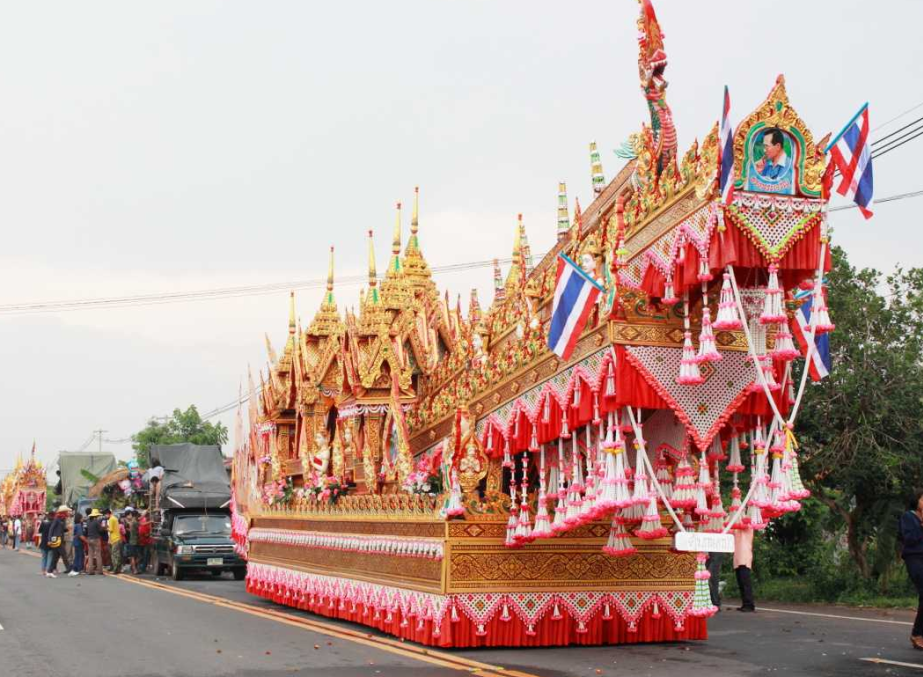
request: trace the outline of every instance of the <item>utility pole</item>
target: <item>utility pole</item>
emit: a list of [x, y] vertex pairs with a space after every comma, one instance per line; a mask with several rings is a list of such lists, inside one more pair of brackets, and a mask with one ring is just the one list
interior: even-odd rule
[[92, 431], [97, 435], [98, 439], [98, 448], [100, 455], [102, 451], [102, 434], [109, 431], [108, 430], [99, 429]]

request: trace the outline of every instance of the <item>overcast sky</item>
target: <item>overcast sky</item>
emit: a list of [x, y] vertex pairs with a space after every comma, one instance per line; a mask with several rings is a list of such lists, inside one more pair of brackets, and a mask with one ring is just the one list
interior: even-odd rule
[[[648, 117], [637, 83], [635, 0], [582, 1], [273, 3], [200, 1], [132, 3], [5, 3], [0, 24], [0, 304], [174, 291], [324, 277], [328, 245], [336, 245], [338, 276], [366, 271], [365, 232], [375, 228], [380, 271], [390, 246], [394, 201], [411, 202], [414, 185], [421, 185], [421, 244], [431, 266], [510, 255], [517, 212], [524, 213], [534, 253], [544, 252], [555, 238], [557, 181], [567, 180], [570, 198], [591, 202], [588, 141], [598, 140], [607, 179], [619, 168], [612, 151]], [[194, 403], [204, 412], [233, 400], [248, 364], [265, 366], [264, 330], [280, 345], [287, 330], [287, 294], [122, 309], [0, 317], [0, 470], [37, 441], [40, 458], [49, 462], [60, 449], [77, 449], [99, 427], [109, 439], [126, 438], [154, 417]], [[923, 1], [754, 2], [654, 0], [667, 39], [669, 93], [682, 151], [708, 131], [720, 111], [722, 85], [729, 84], [735, 121], [757, 107], [783, 72], [793, 104], [816, 136], [838, 129], [868, 99], [873, 128], [923, 101], [919, 38]], [[918, 199], [880, 205], [867, 225], [855, 211], [834, 213], [835, 239], [859, 266], [923, 265]], [[914, 142], [875, 162], [876, 194], [884, 196], [923, 188], [918, 169], [923, 142]], [[476, 286], [488, 304], [491, 272], [485, 269], [439, 276], [438, 283], [455, 295]], [[306, 325], [320, 301], [320, 290], [298, 293], [298, 312]], [[358, 287], [337, 287], [340, 308], [356, 303]], [[880, 130], [880, 136], [923, 115], [923, 107]], [[103, 444], [126, 459], [131, 445]]]

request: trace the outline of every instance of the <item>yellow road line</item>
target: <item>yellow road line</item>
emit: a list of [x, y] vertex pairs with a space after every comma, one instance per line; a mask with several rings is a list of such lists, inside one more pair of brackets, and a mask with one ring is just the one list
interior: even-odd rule
[[120, 576], [119, 580], [170, 593], [274, 621], [363, 645], [372, 647], [417, 660], [485, 677], [538, 677], [533, 674], [498, 667], [451, 654], [388, 638], [352, 630], [316, 620], [304, 618], [271, 609], [265, 609], [207, 594], [178, 588], [129, 576]]
[[875, 664], [889, 665], [912, 668], [923, 670], [923, 664], [919, 664], [896, 661], [874, 657], [868, 657], [866, 658], [860, 658], [859, 660]]
[[[402, 656], [456, 670], [463, 671], [483, 677], [538, 677], [532, 674], [483, 663], [441, 651], [435, 650], [389, 638], [341, 627], [317, 620], [295, 616], [278, 610], [261, 608], [248, 604], [232, 601], [221, 597], [175, 587], [126, 575], [113, 576], [105, 574], [119, 580], [181, 596], [300, 628], [386, 651]], [[31, 551], [18, 551], [22, 554], [37, 557], [42, 555]]]

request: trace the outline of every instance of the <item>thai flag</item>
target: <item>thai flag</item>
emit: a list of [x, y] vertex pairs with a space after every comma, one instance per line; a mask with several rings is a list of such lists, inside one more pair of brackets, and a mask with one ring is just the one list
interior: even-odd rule
[[[831, 368], [831, 364], [829, 340], [829, 333], [825, 333], [815, 337], [815, 348], [812, 354], [811, 362], [808, 366], [810, 375], [813, 381], [819, 381], [829, 375]], [[810, 333], [810, 318], [814, 295], [810, 295], [797, 311], [791, 325], [792, 332], [799, 343], [803, 356], [807, 358], [808, 346], [808, 337]]]
[[719, 131], [719, 186], [722, 202], [729, 205], [733, 198], [734, 181], [733, 174], [733, 129], [729, 118], [730, 106], [729, 89], [725, 85], [723, 109]]
[[825, 150], [830, 153], [831, 160], [841, 174], [841, 180], [837, 190], [840, 195], [849, 196], [858, 206], [865, 218], [871, 218], [872, 212], [867, 208], [872, 204], [873, 194], [873, 176], [870, 146], [868, 141], [869, 129], [868, 105], [867, 102]]
[[582, 333], [591, 310], [604, 288], [562, 252], [558, 258], [556, 282], [548, 342], [549, 348], [562, 359], [567, 360], [572, 354], [578, 339]]

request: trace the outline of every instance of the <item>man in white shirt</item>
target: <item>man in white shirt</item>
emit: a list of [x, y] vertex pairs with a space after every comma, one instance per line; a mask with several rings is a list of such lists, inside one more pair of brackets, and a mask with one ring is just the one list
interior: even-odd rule
[[18, 550], [22, 535], [22, 523], [20, 518], [16, 517], [14, 521], [14, 534], [13, 549]]

